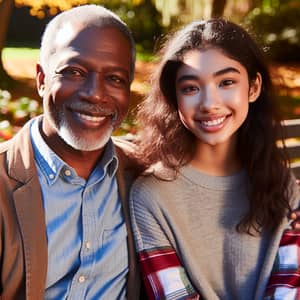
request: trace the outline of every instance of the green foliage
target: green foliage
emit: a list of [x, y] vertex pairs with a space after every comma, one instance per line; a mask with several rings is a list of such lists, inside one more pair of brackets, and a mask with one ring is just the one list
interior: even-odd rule
[[155, 60], [155, 56], [150, 52], [143, 50], [145, 49], [139, 50], [140, 48], [138, 44], [137, 46], [137, 60], [145, 62], [151, 62]]
[[161, 17], [160, 13], [156, 9], [154, 5], [151, 0], [140, 1], [138, 4], [134, 4], [134, 1], [105, 0], [95, 0], [89, 2], [100, 4], [113, 11], [126, 23], [131, 30], [134, 36], [136, 42], [138, 46], [138, 51], [145, 52], [152, 52], [155, 39], [161, 35], [162, 31], [162, 27], [160, 23]]
[[136, 134], [137, 132], [137, 125], [134, 120], [133, 120], [129, 117], [123, 121], [120, 127], [116, 130], [115, 130], [113, 135], [118, 136], [126, 136], [129, 138]]
[[271, 6], [269, 1], [263, 1], [262, 6], [251, 11], [248, 15], [245, 22], [247, 26], [250, 26], [252, 30], [257, 35], [258, 39], [265, 47], [270, 58], [277, 61], [300, 61], [300, 0], [289, 1], [285, 1], [276, 1], [276, 5]]
[[22, 97], [15, 100], [12, 99], [11, 95], [8, 91], [4, 90], [0, 90], [0, 141], [6, 140], [12, 137], [18, 129], [18, 127], [22, 126], [25, 122], [33, 117], [42, 113], [42, 108], [39, 102], [33, 99], [26, 97]]

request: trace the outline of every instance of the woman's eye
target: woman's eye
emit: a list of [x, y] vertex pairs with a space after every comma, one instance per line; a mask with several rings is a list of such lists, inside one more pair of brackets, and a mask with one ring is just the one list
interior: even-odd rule
[[199, 90], [200, 89], [196, 86], [192, 86], [192, 85], [190, 86], [185, 86], [180, 89], [183, 94], [188, 94], [186, 95], [197, 93]]
[[234, 80], [229, 79], [221, 81], [220, 86], [223, 87], [230, 86], [234, 84], [236, 82]]

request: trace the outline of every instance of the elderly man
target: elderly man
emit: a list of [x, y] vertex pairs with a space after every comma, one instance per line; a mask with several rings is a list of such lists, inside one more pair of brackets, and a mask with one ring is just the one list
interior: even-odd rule
[[131, 83], [133, 78], [135, 59], [135, 50], [133, 38], [127, 27], [116, 15], [102, 7], [94, 5], [84, 5], [57, 15], [47, 26], [41, 43], [40, 62], [37, 66], [37, 89], [43, 100], [44, 114], [26, 124], [14, 138], [0, 146], [0, 184], [0, 229], [1, 233], [0, 248], [0, 299], [138, 299], [139, 285], [127, 207], [126, 184], [123, 179], [127, 166], [132, 164], [121, 149], [112, 142], [111, 133], [123, 121], [128, 109]]

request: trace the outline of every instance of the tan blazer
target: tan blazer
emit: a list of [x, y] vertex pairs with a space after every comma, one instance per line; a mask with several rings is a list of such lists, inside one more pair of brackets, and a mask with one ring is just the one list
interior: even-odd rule
[[[0, 299], [15, 299], [38, 300], [44, 298], [44, 293], [47, 270], [47, 248], [45, 219], [39, 182], [37, 175], [30, 138], [30, 120], [13, 139], [0, 144], [0, 231], [1, 235], [0, 244]], [[119, 189], [123, 204], [124, 212], [128, 233], [129, 263], [129, 270], [127, 292], [127, 296], [129, 300], [139, 299], [140, 280], [137, 268], [133, 238], [131, 230], [127, 198], [132, 175], [127, 167], [129, 164], [123, 151], [117, 146], [117, 152], [119, 159], [119, 168], [117, 174]], [[126, 183], [123, 179], [126, 172]]]

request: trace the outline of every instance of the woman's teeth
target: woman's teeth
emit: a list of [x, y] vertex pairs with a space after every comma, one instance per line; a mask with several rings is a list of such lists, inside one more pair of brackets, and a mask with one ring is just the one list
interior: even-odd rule
[[222, 117], [217, 119], [211, 120], [207, 120], [203, 121], [205, 120], [201, 121], [201, 122], [203, 125], [208, 127], [209, 126], [215, 126], [221, 124], [223, 121], [224, 123], [225, 117]]

